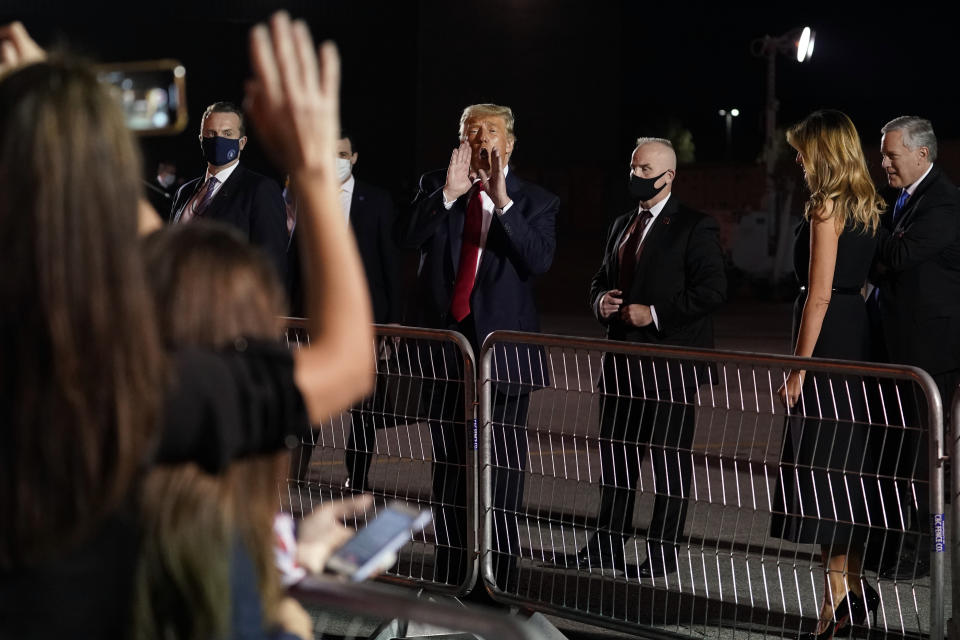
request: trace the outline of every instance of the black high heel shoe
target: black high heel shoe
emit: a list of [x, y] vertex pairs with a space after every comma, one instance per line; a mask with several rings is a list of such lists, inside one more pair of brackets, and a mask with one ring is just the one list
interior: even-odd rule
[[[863, 600], [852, 591], [848, 591], [842, 601], [835, 607], [833, 615], [826, 627], [820, 633], [812, 632], [801, 634], [800, 640], [829, 640], [833, 638], [846, 637], [850, 635], [852, 629], [850, 621], [865, 620], [866, 616]], [[818, 629], [821, 621], [817, 621]]]
[[862, 582], [863, 596], [857, 596], [851, 592], [848, 593], [848, 597], [852, 595], [855, 599], [851, 601], [851, 607], [853, 611], [853, 622], [856, 624], [864, 624], [872, 613], [873, 615], [869, 626], [876, 626], [876, 614], [881, 599], [879, 593], [864, 579]]

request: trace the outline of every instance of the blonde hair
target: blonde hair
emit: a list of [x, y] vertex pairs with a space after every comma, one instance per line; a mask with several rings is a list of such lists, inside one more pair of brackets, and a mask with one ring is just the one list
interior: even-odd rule
[[850, 118], [843, 113], [835, 110], [822, 110], [813, 113], [789, 129], [786, 135], [788, 143], [802, 155], [808, 184], [811, 193], [805, 207], [805, 216], [820, 215], [829, 199], [833, 202], [834, 206], [831, 215], [840, 231], [852, 220], [856, 228], [860, 228], [872, 234], [876, 231], [884, 204], [870, 177], [858, 134]]
[[510, 140], [516, 142], [516, 137], [514, 132], [515, 124], [515, 120], [513, 112], [510, 107], [487, 103], [469, 105], [464, 109], [459, 122], [459, 136], [461, 140], [464, 139], [464, 127], [467, 120], [472, 117], [481, 116], [492, 116], [504, 118], [506, 132]]

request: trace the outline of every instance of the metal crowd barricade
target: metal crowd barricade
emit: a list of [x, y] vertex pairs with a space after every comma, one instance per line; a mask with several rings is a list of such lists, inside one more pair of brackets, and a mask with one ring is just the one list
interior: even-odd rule
[[[356, 638], [421, 637], [416, 631], [417, 627], [428, 626], [431, 635], [439, 635], [441, 628], [448, 631], [444, 638], [463, 637], [460, 633], [473, 634], [465, 637], [505, 640], [542, 640], [543, 635], [530, 625], [518, 619], [493, 610], [478, 611], [452, 602], [438, 602], [419, 597], [411, 592], [386, 585], [349, 583], [328, 577], [308, 578], [292, 588], [290, 594], [303, 604], [315, 620], [314, 637]], [[394, 629], [388, 626], [392, 622], [401, 628]]]
[[[389, 501], [400, 500], [433, 512], [433, 522], [406, 545], [384, 579], [418, 586], [449, 595], [463, 595], [475, 584], [477, 572], [476, 389], [475, 357], [467, 340], [457, 332], [375, 324], [376, 379], [374, 393], [361, 403], [312, 427], [310, 436], [293, 452], [285, 496], [281, 491], [281, 505], [297, 515], [309, 513], [324, 502], [366, 492], [376, 498], [375, 512]], [[305, 320], [286, 318], [286, 339], [291, 348], [310, 344]]]
[[[824, 594], [824, 552], [829, 548], [849, 589], [862, 593], [868, 605], [852, 607], [855, 632], [876, 631], [894, 636], [943, 638], [944, 616], [943, 493], [943, 422], [940, 396], [930, 376], [917, 368], [692, 349], [497, 331], [483, 343], [480, 375], [481, 575], [495, 599], [627, 631], [658, 630], [690, 635], [716, 634], [719, 626], [786, 636], [815, 630]], [[914, 566], [908, 579], [878, 579], [879, 567], [908, 554], [910, 545], [932, 550], [929, 578]], [[807, 372], [798, 404], [786, 411], [777, 394], [793, 367]], [[527, 411], [503, 411], [504, 395], [527, 395]], [[513, 504], [504, 502], [503, 487], [520, 485], [523, 496]], [[930, 523], [924, 522], [925, 495], [929, 496]]]
[[960, 499], [960, 475], [956, 467], [956, 461], [960, 459], [960, 386], [954, 392], [950, 417], [951, 427], [950, 435], [951, 441], [950, 449], [952, 462], [951, 477], [951, 510], [952, 514], [950, 538], [951, 542], [951, 551], [952, 579], [950, 583], [952, 588], [952, 616], [950, 623], [949, 636], [950, 640], [960, 640], [960, 585], [955, 584], [960, 577], [960, 509], [957, 504]]

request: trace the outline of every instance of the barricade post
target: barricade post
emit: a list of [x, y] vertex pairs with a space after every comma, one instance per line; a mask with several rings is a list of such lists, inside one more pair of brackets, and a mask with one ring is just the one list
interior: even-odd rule
[[953, 468], [951, 474], [951, 511], [952, 512], [950, 538], [952, 546], [951, 552], [953, 585], [952, 583], [952, 616], [950, 622], [949, 636], [950, 640], [960, 640], [960, 589], [956, 583], [960, 573], [960, 507], [960, 474], [956, 468], [956, 461], [960, 459], [960, 385], [953, 394], [952, 407], [950, 416], [951, 428], [951, 444], [950, 451]]
[[[837, 571], [855, 593], [851, 601], [855, 626], [894, 634], [943, 636], [943, 553], [935, 551], [943, 533], [943, 421], [941, 399], [931, 376], [917, 368], [649, 345], [511, 332], [495, 332], [486, 339], [480, 356], [481, 481], [481, 576], [497, 600], [630, 631], [658, 629], [688, 633], [697, 626], [760, 629], [787, 635], [814, 629], [824, 593], [824, 553], [843, 564]], [[929, 578], [915, 572], [907, 579], [878, 579], [878, 568], [913, 548], [931, 543]], [[525, 491], [514, 511], [497, 501], [505, 470], [524, 475]], [[529, 406], [520, 422], [496, 409], [496, 395], [506, 389], [529, 395]], [[786, 410], [777, 394], [793, 369], [806, 372], [797, 404]], [[509, 455], [522, 436], [524, 460]], [[503, 532], [507, 521], [520, 533]]]
[[[310, 513], [318, 503], [366, 492], [376, 497], [376, 512], [388, 501], [399, 500], [433, 510], [433, 522], [422, 532], [414, 535], [384, 579], [449, 595], [461, 595], [469, 591], [476, 581], [477, 570], [476, 369], [474, 354], [467, 340], [457, 332], [375, 324], [376, 383], [373, 393], [360, 404], [311, 428], [311, 438], [294, 451], [285, 495], [280, 496], [281, 504], [295, 514]], [[309, 344], [306, 322], [301, 319], [286, 318], [286, 339], [291, 348]]]

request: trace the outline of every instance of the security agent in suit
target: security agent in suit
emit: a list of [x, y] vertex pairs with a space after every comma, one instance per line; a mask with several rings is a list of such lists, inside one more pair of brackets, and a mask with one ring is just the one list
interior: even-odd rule
[[[359, 156], [352, 136], [342, 130], [337, 145], [337, 166], [342, 212], [353, 233], [363, 264], [373, 311], [374, 322], [378, 324], [399, 324], [402, 316], [402, 295], [400, 283], [399, 249], [394, 235], [395, 209], [392, 198], [386, 191], [355, 178], [353, 172]], [[351, 425], [345, 452], [346, 480], [343, 487], [359, 491], [369, 491], [368, 475], [376, 443], [376, 430], [396, 426], [395, 413], [404, 409], [395, 405], [397, 389], [390, 386], [396, 382], [398, 358], [391, 364], [380, 363], [373, 394], [351, 409]], [[299, 248], [296, 220], [297, 199], [288, 187], [284, 192], [288, 214], [288, 226], [291, 231], [288, 286], [292, 316], [302, 315], [304, 304], [301, 282]], [[291, 476], [301, 482], [306, 480], [313, 446], [305, 443], [292, 457]], [[384, 342], [380, 347], [378, 358], [389, 359], [392, 343]], [[393, 368], [389, 375], [383, 372], [389, 367]]]
[[178, 191], [171, 210], [171, 224], [182, 224], [197, 218], [220, 221], [238, 228], [249, 241], [266, 252], [282, 281], [286, 278], [288, 234], [286, 227], [286, 213], [279, 185], [273, 180], [239, 165], [240, 155], [247, 142], [242, 111], [230, 102], [218, 102], [207, 107], [201, 122], [200, 144], [207, 166], [206, 174], [184, 184]]
[[[616, 219], [608, 231], [603, 262], [590, 283], [590, 305], [611, 340], [708, 348], [714, 347], [711, 314], [726, 298], [726, 279], [716, 220], [681, 204], [671, 195], [677, 157], [668, 139], [640, 138], [631, 158], [630, 188], [640, 205]], [[598, 530], [576, 556], [582, 568], [600, 568], [626, 572], [624, 545], [633, 532], [633, 514], [640, 460], [651, 457], [654, 477], [655, 503], [647, 535], [647, 559], [637, 567], [641, 578], [660, 577], [677, 569], [675, 544], [681, 539], [685, 521], [691, 465], [689, 453], [695, 426], [694, 403], [698, 384], [707, 381], [710, 372], [704, 367], [673, 361], [605, 354], [600, 377], [600, 442], [602, 477]]]
[[[341, 182], [341, 198], [344, 212], [354, 233], [364, 266], [374, 313], [374, 322], [380, 324], [400, 324], [402, 311], [399, 250], [394, 237], [395, 209], [388, 192], [354, 178], [353, 169], [359, 157], [352, 138], [344, 131], [342, 136], [337, 145], [338, 154], [337, 163], [338, 177]], [[351, 429], [346, 448], [345, 459], [348, 475], [346, 486], [359, 490], [369, 491], [367, 479], [376, 437], [376, 427], [395, 426], [386, 424], [387, 414], [393, 413], [393, 407], [389, 405], [388, 378], [381, 373], [377, 377], [374, 394], [351, 411]], [[385, 343], [379, 357], [387, 357], [390, 344]]]
[[[460, 120], [460, 146], [452, 152], [447, 170], [424, 174], [420, 181], [419, 192], [410, 210], [397, 221], [402, 246], [420, 249], [421, 260], [410, 324], [460, 331], [478, 354], [484, 338], [494, 330], [538, 331], [539, 323], [533, 295], [534, 280], [549, 269], [554, 257], [558, 197], [520, 178], [507, 166], [515, 145], [514, 118], [511, 108], [489, 104], [467, 106]], [[530, 389], [546, 383], [545, 373], [535, 363], [541, 360], [533, 349], [522, 348], [497, 352], [493, 365], [495, 378], [519, 383], [495, 385], [492, 418], [494, 577], [502, 588], [510, 578], [513, 564], [509, 557], [519, 552], [517, 521], [523, 494], [523, 473], [527, 458], [526, 421]], [[457, 383], [439, 381], [425, 391], [432, 430], [434, 498], [444, 505], [434, 511], [437, 536], [436, 579], [456, 583], [465, 575], [467, 490], [471, 487], [465, 472], [468, 426], [464, 424], [463, 387]], [[436, 348], [420, 357], [432, 357], [435, 365], [462, 373], [462, 364], [452, 350]]]
[[[872, 310], [878, 312], [885, 351], [880, 357], [892, 363], [917, 366], [930, 373], [937, 385], [944, 404], [945, 419], [960, 376], [960, 198], [956, 188], [936, 164], [937, 144], [931, 122], [918, 117], [902, 115], [882, 127], [882, 164], [889, 186], [897, 190], [896, 204], [881, 218], [877, 249], [871, 278], [877, 290], [870, 298]], [[884, 448], [893, 474], [899, 477], [913, 477], [921, 481], [910, 490], [902, 499], [911, 506], [909, 528], [922, 534], [929, 527], [928, 434], [910, 429], [902, 433], [902, 441], [889, 441]], [[908, 579], [929, 573], [928, 543], [918, 535], [907, 535], [897, 557], [880, 571], [883, 578]], [[905, 413], [919, 419], [908, 419], [908, 426], [925, 425], [926, 406], [919, 398], [905, 398]], [[892, 450], [897, 460], [890, 460]]]

